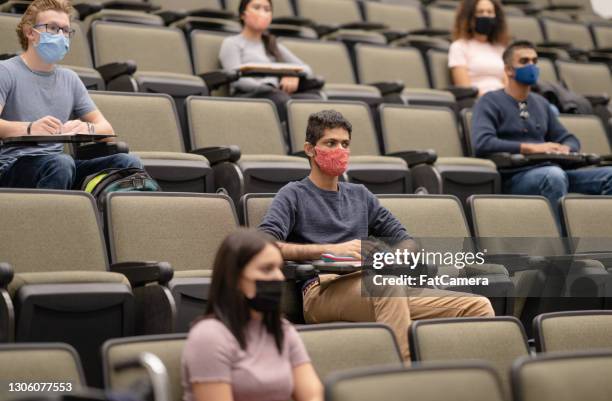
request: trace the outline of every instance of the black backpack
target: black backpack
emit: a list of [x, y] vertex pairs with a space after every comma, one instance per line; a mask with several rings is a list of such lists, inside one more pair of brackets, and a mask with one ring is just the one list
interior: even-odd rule
[[133, 191], [156, 192], [163, 191], [159, 185], [145, 170], [138, 168], [114, 168], [103, 170], [97, 173], [87, 176], [82, 183], [81, 189], [89, 193], [95, 198], [100, 211], [104, 210], [107, 194], [113, 192], [129, 192]]

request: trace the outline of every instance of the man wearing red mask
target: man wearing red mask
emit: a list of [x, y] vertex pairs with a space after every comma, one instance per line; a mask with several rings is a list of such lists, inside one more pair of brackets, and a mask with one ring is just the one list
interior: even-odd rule
[[[352, 126], [340, 113], [332, 110], [325, 110], [309, 116], [304, 149], [311, 163], [311, 175], [298, 182], [293, 182], [280, 189], [259, 228], [278, 239], [284, 259], [294, 261], [317, 260], [325, 253], [361, 259], [361, 238], [378, 237], [410, 249], [414, 249], [414, 243], [405, 228], [387, 209], [380, 205], [378, 199], [363, 185], [341, 182], [337, 179], [345, 172], [349, 161]], [[307, 323], [319, 323], [339, 321], [363, 322], [374, 321], [388, 324], [395, 333], [404, 359], [410, 361], [407, 334], [412, 320], [439, 317], [480, 316], [493, 316], [494, 312], [487, 298], [438, 290], [420, 289], [418, 297], [399, 296], [392, 292], [399, 289], [389, 288], [386, 296], [374, 297], [363, 297], [361, 291], [361, 277], [360, 272], [342, 276], [327, 274], [305, 283], [303, 289], [305, 319]]]

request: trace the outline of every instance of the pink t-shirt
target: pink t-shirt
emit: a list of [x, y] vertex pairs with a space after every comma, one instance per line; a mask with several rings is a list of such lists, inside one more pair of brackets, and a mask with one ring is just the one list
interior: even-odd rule
[[456, 41], [451, 44], [449, 52], [448, 63], [449, 68], [462, 66], [467, 68], [469, 77], [472, 85], [478, 88], [481, 95], [494, 90], [500, 89], [504, 87], [504, 65], [502, 57], [504, 47], [500, 45], [493, 45], [487, 42], [484, 43], [473, 39], [469, 40], [462, 39]]
[[207, 318], [196, 324], [189, 333], [182, 355], [182, 379], [184, 392], [183, 401], [194, 401], [191, 383], [224, 382], [231, 384], [234, 401], [288, 401], [291, 397], [294, 387], [292, 371], [294, 367], [310, 361], [302, 341], [294, 327], [288, 321], [283, 320], [284, 341], [281, 355], [278, 351], [273, 335], [269, 334], [261, 321], [250, 320], [246, 329], [246, 350], [241, 349], [237, 340], [222, 322], [214, 318]]

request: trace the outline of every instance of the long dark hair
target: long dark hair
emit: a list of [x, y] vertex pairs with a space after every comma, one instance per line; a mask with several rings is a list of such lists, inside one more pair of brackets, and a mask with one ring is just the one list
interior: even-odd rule
[[[238, 287], [240, 278], [244, 269], [249, 262], [268, 245], [277, 246], [274, 240], [269, 236], [256, 230], [240, 229], [227, 236], [222, 243], [215, 258], [207, 308], [204, 318], [212, 316], [221, 321], [236, 338], [242, 349], [246, 349], [245, 329], [250, 317], [250, 310], [245, 297]], [[268, 332], [273, 335], [278, 351], [282, 352], [283, 336], [281, 312], [270, 313], [266, 312], [263, 316], [263, 322]]]
[[[453, 36], [453, 40], [464, 39], [472, 39], [476, 33], [472, 24], [475, 18], [476, 8], [480, 0], [463, 0], [458, 7], [454, 25]], [[498, 44], [505, 45], [509, 42], [507, 24], [503, 8], [498, 0], [488, 0], [493, 3], [496, 17], [495, 18], [496, 22], [495, 27], [487, 37], [487, 41], [492, 44]]]
[[[262, 39], [267, 54], [275, 57], [278, 62], [283, 62], [282, 56], [278, 47], [277, 41], [276, 37], [268, 32], [264, 32], [262, 35]], [[239, 17], [241, 25], [244, 26], [244, 21], [242, 20], [242, 16], [245, 11], [247, 6], [253, 0], [241, 0], [239, 5], [238, 12]], [[272, 10], [273, 8], [272, 0], [268, 0]]]

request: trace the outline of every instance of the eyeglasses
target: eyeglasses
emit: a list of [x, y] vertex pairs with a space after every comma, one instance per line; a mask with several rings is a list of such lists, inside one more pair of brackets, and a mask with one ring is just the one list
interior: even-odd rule
[[529, 114], [527, 102], [520, 102], [518, 103], [519, 107], [519, 115], [521, 119], [526, 120], [528, 119], [530, 115]]
[[64, 36], [68, 38], [72, 38], [73, 37], [75, 33], [75, 29], [71, 29], [70, 27], [61, 27], [54, 23], [50, 23], [48, 24], [38, 24], [33, 26], [33, 28], [37, 28], [44, 27], [46, 33], [51, 33], [49, 34], [57, 35], [61, 31]]

